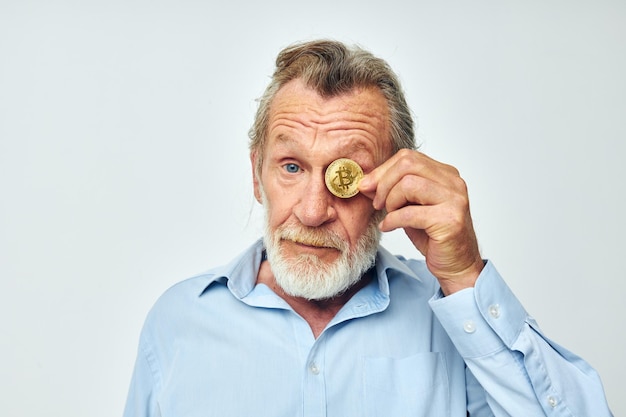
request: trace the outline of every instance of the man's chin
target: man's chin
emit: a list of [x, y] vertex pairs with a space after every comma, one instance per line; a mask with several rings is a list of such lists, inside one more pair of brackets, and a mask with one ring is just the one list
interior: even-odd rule
[[287, 287], [287, 288], [284, 287], [279, 284], [279, 285], [284, 292], [290, 296], [294, 297], [309, 300], [307, 301], [320, 302], [327, 301], [339, 297], [345, 293], [349, 288], [344, 289], [340, 290], [322, 292], [318, 290], [310, 291], [311, 290], [301, 291], [302, 290]]

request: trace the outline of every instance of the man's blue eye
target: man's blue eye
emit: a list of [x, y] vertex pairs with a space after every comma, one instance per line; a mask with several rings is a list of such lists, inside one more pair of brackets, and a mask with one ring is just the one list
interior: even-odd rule
[[300, 168], [299, 166], [293, 163], [289, 163], [284, 166], [287, 172], [291, 173], [295, 173], [299, 172]]

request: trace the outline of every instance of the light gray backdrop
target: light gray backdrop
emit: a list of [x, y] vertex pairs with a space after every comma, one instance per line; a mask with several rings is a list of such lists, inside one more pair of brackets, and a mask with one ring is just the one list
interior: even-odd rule
[[[419, 138], [424, 152], [458, 167], [469, 184], [474, 217], [484, 256], [492, 259], [529, 310], [550, 336], [590, 361], [602, 374], [614, 414], [626, 415], [622, 376], [626, 372], [624, 331], [624, 234], [626, 99], [626, 4], [622, 1], [431, 1], [383, 0], [253, 1], [147, 0], [69, 1], [0, 0], [0, 416], [110, 417], [121, 414], [143, 319], [156, 298], [173, 283], [230, 259], [260, 234], [260, 209], [252, 202], [246, 131], [279, 49], [296, 40], [329, 37], [363, 45], [389, 61], [400, 75], [419, 124]], [[383, 241], [392, 251], [417, 256], [401, 233], [391, 233]]]

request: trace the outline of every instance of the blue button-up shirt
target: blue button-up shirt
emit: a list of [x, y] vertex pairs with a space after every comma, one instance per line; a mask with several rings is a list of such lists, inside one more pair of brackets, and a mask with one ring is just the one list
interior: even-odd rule
[[610, 416], [599, 377], [587, 363], [544, 337], [489, 261], [474, 287], [443, 298], [437, 282], [423, 262], [395, 257], [381, 247], [377, 255], [376, 277], [347, 302], [316, 340], [307, 322], [267, 286], [255, 283], [264, 247], [258, 242], [228, 265], [179, 283], [166, 292], [150, 312], [141, 335], [137, 360], [125, 411], [125, 417], [153, 416], [174, 417], [351, 416], [422, 417], [473, 416]]

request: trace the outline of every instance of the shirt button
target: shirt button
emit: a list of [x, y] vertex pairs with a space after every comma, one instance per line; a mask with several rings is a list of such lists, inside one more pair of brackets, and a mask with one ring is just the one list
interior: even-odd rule
[[494, 318], [496, 319], [500, 317], [500, 308], [498, 304], [494, 304], [494, 305], [489, 306], [488, 310], [490, 315]]
[[309, 368], [309, 369], [312, 374], [317, 375], [320, 373], [320, 369], [317, 364], [313, 363], [312, 363]]
[[557, 406], [558, 402], [556, 398], [552, 396], [548, 396], [547, 400], [550, 407], [555, 408]]
[[465, 332], [470, 334], [475, 332], [476, 330], [476, 326], [473, 320], [468, 320], [464, 322], [463, 327], [463, 328]]

